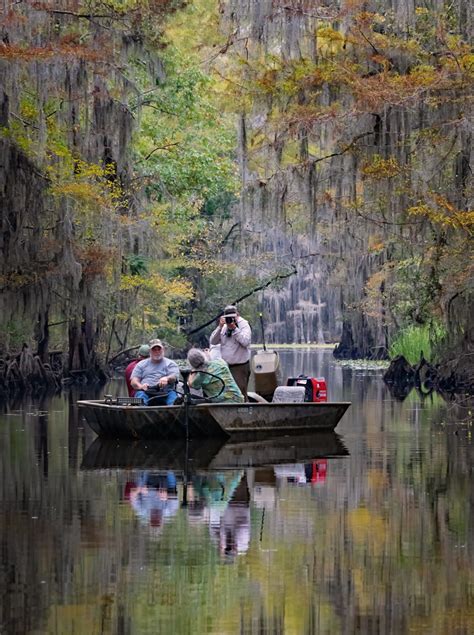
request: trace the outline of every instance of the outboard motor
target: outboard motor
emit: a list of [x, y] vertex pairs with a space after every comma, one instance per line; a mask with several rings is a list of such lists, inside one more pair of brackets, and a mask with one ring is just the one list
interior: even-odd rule
[[301, 386], [305, 387], [305, 397], [304, 401], [317, 403], [322, 402], [327, 402], [327, 387], [325, 377], [314, 378], [303, 375], [299, 375], [297, 378], [288, 378], [287, 383], [288, 386]]

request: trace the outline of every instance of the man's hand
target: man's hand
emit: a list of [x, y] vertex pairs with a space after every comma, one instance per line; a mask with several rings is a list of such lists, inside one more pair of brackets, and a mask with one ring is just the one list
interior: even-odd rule
[[226, 324], [225, 319], [224, 315], [223, 317], [222, 315], [219, 320], [219, 324], [221, 327], [225, 325]]
[[138, 381], [140, 380], [134, 379], [136, 380], [132, 380], [131, 383], [132, 387], [136, 390], [140, 390], [144, 391], [148, 390], [149, 386], [147, 383], [142, 383]]
[[159, 385], [162, 389], [163, 388], [168, 385], [169, 381], [169, 377], [167, 376], [163, 376], [165, 377], [161, 377], [158, 381], [158, 387]]

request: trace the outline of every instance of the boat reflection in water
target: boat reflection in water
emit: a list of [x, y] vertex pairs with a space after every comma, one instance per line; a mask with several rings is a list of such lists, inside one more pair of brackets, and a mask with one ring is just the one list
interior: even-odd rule
[[328, 470], [328, 459], [347, 456], [348, 451], [336, 433], [317, 434], [248, 441], [244, 440], [227, 442], [217, 439], [193, 441], [137, 441], [96, 439], [87, 450], [81, 467], [85, 470], [124, 470], [123, 500], [129, 503], [140, 522], [152, 537], [158, 537], [166, 524], [171, 523], [180, 512], [186, 513], [188, 524], [206, 526], [224, 562], [232, 562], [238, 555], [246, 552], [250, 546], [251, 506], [261, 509], [272, 507], [276, 490], [282, 482], [313, 486], [325, 484]]
[[291, 463], [305, 463], [314, 459], [347, 456], [348, 451], [340, 437], [335, 432], [316, 432], [318, 433], [289, 436], [282, 436], [258, 440], [242, 438], [227, 440], [220, 438], [194, 439], [160, 440], [136, 440], [122, 439], [116, 440], [97, 438], [88, 448], [83, 458], [82, 469], [129, 469], [182, 470], [198, 470], [241, 469]]

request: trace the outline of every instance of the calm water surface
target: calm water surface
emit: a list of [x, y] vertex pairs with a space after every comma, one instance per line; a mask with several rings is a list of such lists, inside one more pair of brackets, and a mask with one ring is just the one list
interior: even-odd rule
[[[329, 352], [301, 350], [281, 353], [285, 376], [305, 374], [327, 377], [330, 400], [350, 400], [353, 404], [337, 428], [338, 435], [324, 435], [249, 444], [164, 445], [99, 442], [79, 416], [74, 401], [94, 394], [71, 394], [5, 405], [0, 412], [1, 633], [118, 634], [192, 633], [235, 634], [391, 633], [474, 634], [474, 492], [472, 485], [474, 454], [468, 415], [436, 396], [422, 400], [414, 392], [402, 402], [394, 400], [381, 380], [381, 371], [354, 370], [336, 365]], [[122, 382], [114, 382], [106, 391], [125, 395]]]

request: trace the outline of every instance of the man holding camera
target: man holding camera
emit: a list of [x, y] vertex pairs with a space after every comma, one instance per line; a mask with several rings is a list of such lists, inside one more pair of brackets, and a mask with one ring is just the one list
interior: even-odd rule
[[221, 356], [228, 364], [231, 372], [246, 401], [248, 400], [247, 393], [247, 387], [250, 374], [250, 357], [251, 329], [249, 323], [239, 315], [237, 308], [233, 305], [229, 305], [225, 307], [223, 315], [219, 318], [219, 324], [210, 336], [210, 344], [213, 345], [221, 344]]

